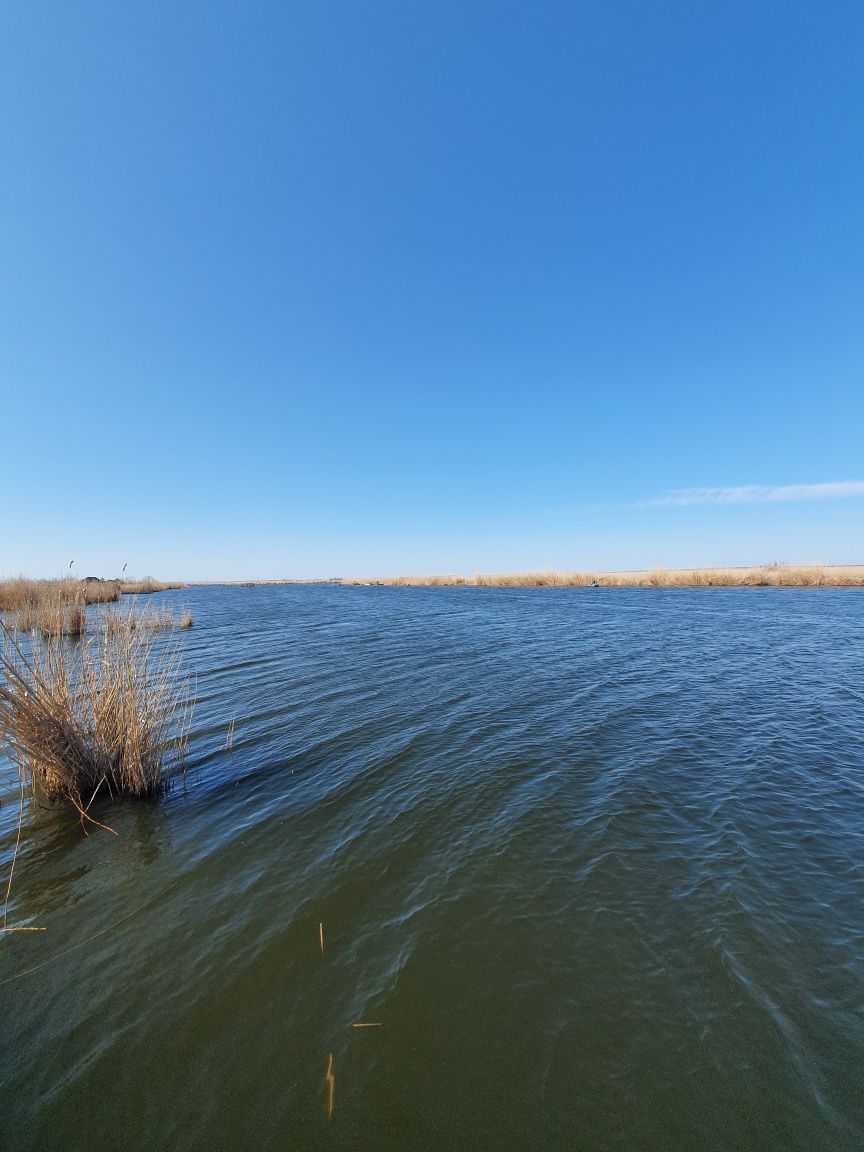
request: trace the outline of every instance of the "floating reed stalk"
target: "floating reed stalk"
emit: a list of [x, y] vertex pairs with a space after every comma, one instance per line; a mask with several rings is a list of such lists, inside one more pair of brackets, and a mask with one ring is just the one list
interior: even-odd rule
[[335, 1077], [332, 1072], [333, 1066], [333, 1055], [331, 1052], [329, 1056], [327, 1070], [325, 1074], [325, 1080], [327, 1087], [327, 1111], [328, 1119], [332, 1119], [334, 1109], [335, 1087]]
[[119, 621], [74, 644], [55, 632], [20, 636], [3, 623], [0, 659], [0, 735], [25, 779], [44, 795], [69, 800], [84, 817], [96, 794], [133, 797], [155, 797], [165, 792], [175, 774], [183, 770], [191, 709], [174, 652], [154, 650], [153, 631], [134, 627], [130, 619], [119, 617]]

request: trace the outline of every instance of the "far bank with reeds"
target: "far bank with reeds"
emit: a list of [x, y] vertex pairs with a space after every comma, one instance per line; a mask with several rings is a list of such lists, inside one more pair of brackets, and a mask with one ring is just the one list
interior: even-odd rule
[[727, 568], [654, 569], [643, 571], [626, 571], [604, 572], [580, 571], [571, 572], [539, 571], [519, 573], [460, 575], [401, 576], [362, 580], [343, 579], [327, 583], [400, 587], [433, 587], [456, 586], [491, 587], [627, 587], [672, 588], [750, 587], [864, 587], [864, 565], [796, 565], [773, 563], [753, 567]]

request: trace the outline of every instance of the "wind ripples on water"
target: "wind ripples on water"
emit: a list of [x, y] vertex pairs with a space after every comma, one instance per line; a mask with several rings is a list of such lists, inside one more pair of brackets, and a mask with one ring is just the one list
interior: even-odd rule
[[[16, 1149], [116, 1148], [116, 1133], [134, 1127], [136, 1148], [194, 1147], [779, 1149], [858, 1148], [864, 1141], [864, 961], [864, 597], [855, 589], [697, 590], [268, 587], [185, 590], [164, 595], [191, 605], [196, 626], [179, 638], [197, 698], [188, 782], [161, 805], [110, 808], [118, 839], [84, 835], [65, 811], [30, 811], [9, 914], [37, 921], [47, 932], [5, 938], [1, 951], [4, 1123]], [[11, 856], [17, 812], [9, 783], [1, 810], [4, 860]]]

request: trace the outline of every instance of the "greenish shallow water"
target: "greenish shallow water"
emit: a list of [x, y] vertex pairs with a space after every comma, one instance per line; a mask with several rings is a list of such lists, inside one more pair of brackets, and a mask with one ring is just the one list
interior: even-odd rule
[[[8, 921], [47, 928], [0, 938], [0, 1103], [4, 1146], [11, 1150], [196, 1149], [861, 1149], [864, 1140], [864, 595], [857, 590], [424, 589], [279, 587], [184, 590], [161, 599], [190, 604], [197, 623], [179, 639], [197, 690], [189, 786], [159, 805], [118, 805], [103, 811], [120, 836], [89, 835], [63, 810], [28, 810]], [[0, 839], [5, 877], [17, 819], [14, 783], [5, 764]], [[233, 750], [224, 749], [230, 717], [236, 717]]]

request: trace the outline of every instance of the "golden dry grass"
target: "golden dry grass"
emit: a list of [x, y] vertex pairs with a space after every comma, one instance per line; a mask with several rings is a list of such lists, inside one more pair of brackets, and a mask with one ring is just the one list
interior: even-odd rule
[[23, 608], [11, 614], [15, 630], [23, 632], [37, 632], [44, 636], [53, 635], [80, 638], [85, 632], [87, 620], [86, 610], [83, 604], [66, 604], [62, 603], [45, 603]]
[[168, 609], [153, 609], [149, 607], [143, 610], [130, 611], [107, 610], [102, 617], [102, 626], [110, 631], [121, 632], [125, 629], [149, 631], [153, 633], [175, 629], [185, 630], [193, 625], [193, 617], [188, 607], [178, 616]]
[[63, 577], [56, 579], [43, 579], [35, 580], [20, 576], [0, 580], [0, 612], [14, 612], [46, 605], [66, 604], [83, 605], [114, 602], [120, 598], [120, 585], [118, 581], [81, 581], [73, 577]]
[[595, 576], [590, 573], [559, 573], [552, 571], [544, 571], [516, 574], [478, 574], [473, 581], [478, 586], [488, 586], [555, 587], [588, 585], [595, 581]]
[[459, 586], [473, 583], [472, 579], [456, 575], [445, 575], [433, 576], [402, 576], [381, 580], [374, 581], [374, 583], [396, 586]]
[[[69, 575], [54, 579], [31, 579], [20, 576], [0, 581], [0, 611], [6, 615], [6, 623], [19, 632], [37, 632], [44, 636], [51, 635], [78, 637], [84, 634], [87, 623], [86, 606], [118, 602], [122, 593], [152, 593], [182, 586], [157, 581], [148, 576], [144, 581], [122, 584], [117, 580], [78, 579]], [[165, 614], [157, 614], [152, 620], [153, 629], [191, 626], [191, 615], [187, 612], [178, 620]]]
[[598, 575], [597, 583], [616, 586], [693, 587], [781, 587], [864, 586], [864, 566], [793, 565], [774, 563], [748, 568], [724, 568], [671, 570], [660, 568], [641, 573], [610, 573]]
[[[53, 581], [28, 581], [20, 578], [14, 581], [0, 582], [0, 601], [4, 606], [8, 621], [16, 630], [58, 636], [79, 637], [84, 633], [86, 622], [87, 586], [76, 580], [67, 578]], [[116, 599], [119, 594], [112, 584]]]
[[85, 605], [112, 603], [120, 598], [120, 582], [116, 580], [100, 580], [96, 581], [80, 581]]
[[185, 587], [182, 583], [174, 582], [163, 582], [155, 580], [152, 576], [146, 576], [141, 580], [125, 581], [121, 583], [120, 590], [123, 595], [147, 595], [157, 592]]
[[152, 631], [127, 625], [101, 628], [90, 638], [71, 645], [59, 635], [21, 637], [3, 624], [0, 664], [0, 735], [23, 776], [34, 788], [47, 795], [69, 800], [84, 818], [96, 795], [149, 797], [161, 794], [184, 763], [190, 709], [176, 656], [169, 652], [154, 653]]
[[601, 586], [620, 587], [849, 587], [864, 586], [864, 566], [793, 565], [774, 563], [746, 568], [708, 568], [674, 569], [659, 568], [637, 572], [566, 572], [544, 571], [504, 574], [481, 574], [471, 577], [453, 575], [435, 576], [403, 576], [364, 581], [344, 581], [344, 583], [360, 583], [392, 586], [555, 587]]

